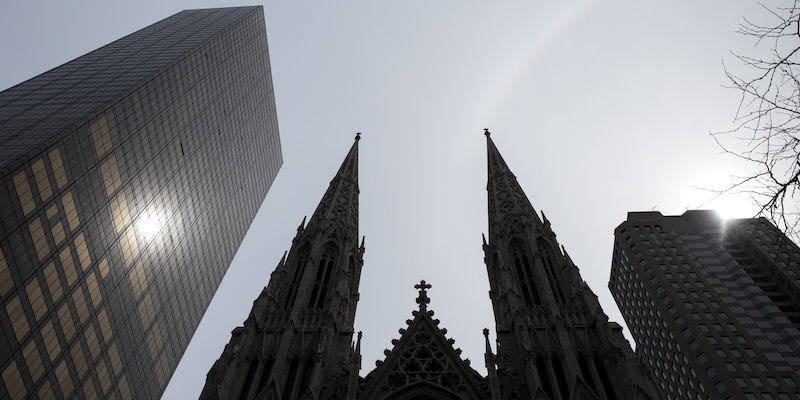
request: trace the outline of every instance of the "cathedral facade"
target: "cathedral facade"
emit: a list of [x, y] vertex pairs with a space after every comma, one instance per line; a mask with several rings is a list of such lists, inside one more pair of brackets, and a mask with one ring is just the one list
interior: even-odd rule
[[386, 355], [366, 377], [361, 377], [360, 334], [353, 329], [365, 243], [358, 235], [358, 136], [310, 220], [301, 222], [290, 248], [279, 263], [243, 325], [233, 330], [232, 338], [208, 374], [201, 400], [335, 400], [476, 399], [599, 400], [656, 399], [662, 398], [628, 344], [619, 325], [608, 320], [596, 298], [565, 251], [559, 245], [544, 214], [539, 217], [496, 148], [487, 129], [489, 233], [483, 244], [496, 326], [495, 350], [485, 328], [487, 376], [480, 375], [460, 354], [428, 308], [427, 282], [418, 283], [418, 307]]

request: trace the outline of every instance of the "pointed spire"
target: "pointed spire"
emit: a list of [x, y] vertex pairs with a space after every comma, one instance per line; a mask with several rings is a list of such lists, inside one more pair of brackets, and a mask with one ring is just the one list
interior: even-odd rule
[[361, 133], [359, 131], [355, 137], [354, 142], [351, 148], [341, 166], [337, 174], [337, 177], [347, 177], [353, 179], [357, 182], [358, 174], [358, 144], [360, 140]]
[[[489, 337], [489, 332], [490, 332], [488, 328], [483, 328], [483, 332], [485, 339], [485, 354], [488, 356], [492, 356], [493, 358], [493, 353], [491, 347]], [[487, 367], [488, 369], [488, 364]]]
[[488, 170], [490, 178], [498, 174], [509, 174], [514, 180], [516, 179], [499, 152], [491, 137], [491, 135], [488, 129], [484, 129], [487, 140]]
[[512, 217], [521, 222], [528, 222], [539, 221], [532, 205], [520, 186], [516, 178], [504, 160], [491, 138], [489, 130], [485, 129], [487, 141], [488, 179], [487, 188], [489, 203], [489, 213], [490, 241], [494, 236], [493, 227], [495, 227], [508, 217]]
[[355, 241], [354, 245], [357, 246], [358, 234], [358, 146], [361, 134], [357, 132], [354, 142], [336, 174], [331, 181], [327, 190], [317, 208], [306, 226], [306, 229], [316, 224], [321, 224], [323, 219], [327, 220], [326, 225], [330, 222], [336, 222], [336, 228], [341, 229], [346, 237], [351, 238]]
[[357, 358], [357, 370], [360, 370], [362, 366], [361, 363], [361, 346], [362, 338], [363, 334], [362, 331], [358, 331], [357, 336], [357, 341], [355, 347], [355, 354]]
[[285, 251], [279, 263], [279, 267], [275, 269], [277, 270], [277, 269], [285, 264], [286, 257], [288, 253], [288, 251]]
[[485, 364], [487, 371], [487, 376], [492, 400], [500, 400], [500, 392], [496, 367], [495, 356], [491, 348], [489, 337], [489, 329], [484, 327], [483, 332], [485, 339]]

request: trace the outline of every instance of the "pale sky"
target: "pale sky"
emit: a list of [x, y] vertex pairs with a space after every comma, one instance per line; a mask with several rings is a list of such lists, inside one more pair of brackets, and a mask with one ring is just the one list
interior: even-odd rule
[[[750, 1], [453, 1], [268, 2], [264, 3], [279, 123], [285, 163], [165, 393], [164, 399], [198, 399], [208, 371], [229, 340], [231, 331], [243, 322], [304, 217], [312, 213], [358, 131], [363, 133], [360, 149], [360, 233], [367, 237], [356, 328], [364, 332], [362, 377], [371, 370], [416, 307], [414, 285], [422, 278], [432, 284], [430, 306], [475, 368], [484, 373], [482, 328], [489, 327], [495, 339], [488, 284], [481, 246], [481, 234], [487, 232], [485, 128], [490, 128], [497, 146], [537, 210], [545, 212], [559, 238], [613, 321], [624, 322], [607, 288], [614, 231], [630, 211], [657, 210], [672, 216], [697, 207], [724, 208], [729, 216], [748, 217], [755, 212], [744, 197], [711, 200], [712, 194], [698, 188], [725, 188], [733, 174], [747, 173], [734, 159], [723, 156], [708, 132], [731, 129], [739, 94], [727, 88], [722, 64], [736, 66], [729, 50], [751, 51], [754, 43], [734, 33], [743, 16], [766, 18], [759, 5]], [[248, 5], [223, 1], [27, 1], [0, 2], [0, 91], [184, 9]]]

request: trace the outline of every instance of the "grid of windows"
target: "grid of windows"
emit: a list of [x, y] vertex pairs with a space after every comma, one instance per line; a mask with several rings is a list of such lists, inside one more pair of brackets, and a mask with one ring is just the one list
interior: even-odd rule
[[4, 190], [0, 191], [0, 294], [4, 305], [0, 313], [0, 398], [159, 398], [282, 163], [262, 7], [238, 8], [184, 11], [12, 88], [0, 93], [0, 162]]
[[800, 395], [795, 382], [800, 365], [796, 350], [800, 345], [800, 283], [796, 275], [800, 252], [797, 247], [764, 219], [723, 221], [711, 211], [689, 211], [682, 216], [666, 217], [657, 212], [629, 213], [628, 220], [617, 228], [609, 286], [637, 344], [637, 352], [653, 370], [656, 379], [666, 398], [719, 399], [800, 399]]

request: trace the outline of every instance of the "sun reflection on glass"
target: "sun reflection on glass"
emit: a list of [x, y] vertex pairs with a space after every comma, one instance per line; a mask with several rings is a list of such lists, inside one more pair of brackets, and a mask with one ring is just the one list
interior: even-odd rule
[[150, 213], [141, 216], [139, 220], [139, 226], [141, 230], [145, 236], [147, 240], [154, 238], [162, 228], [162, 223], [156, 214]]

